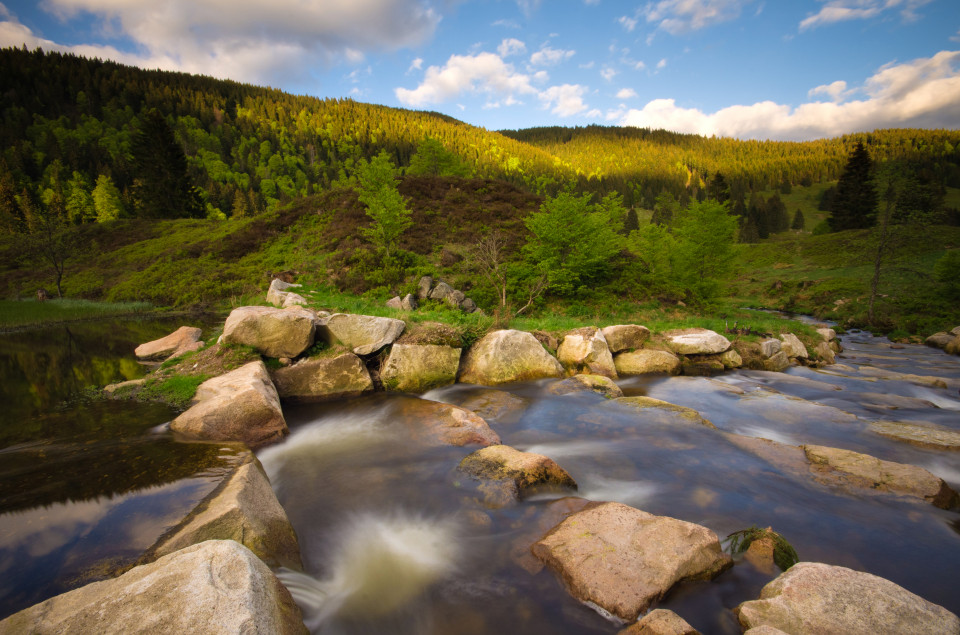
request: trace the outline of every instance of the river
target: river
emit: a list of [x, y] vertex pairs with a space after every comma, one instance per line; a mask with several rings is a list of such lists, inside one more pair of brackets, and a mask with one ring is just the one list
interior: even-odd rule
[[[912, 421], [960, 429], [960, 359], [923, 346], [892, 347], [888, 340], [865, 333], [843, 335], [840, 365], [817, 370], [795, 366], [786, 373], [735, 371], [711, 378], [647, 376], [619, 380], [626, 395], [645, 395], [696, 409], [719, 429], [663, 422], [622, 409], [592, 393], [553, 395], [548, 380], [489, 388], [455, 384], [422, 397], [478, 409], [506, 444], [552, 457], [578, 481], [580, 497], [623, 503], [707, 526], [721, 536], [750, 526], [771, 527], [793, 544], [801, 559], [846, 566], [881, 576], [960, 614], [960, 514], [895, 496], [828, 486], [764, 459], [739, 440], [758, 436], [794, 445], [819, 444], [864, 452], [880, 458], [923, 466], [960, 490], [960, 453], [911, 446], [875, 433], [871, 421]], [[299, 536], [306, 573], [280, 572], [315, 633], [613, 633], [618, 627], [569, 596], [555, 577], [529, 556], [529, 546], [553, 523], [562, 494], [545, 495], [501, 508], [485, 504], [475, 482], [455, 469], [472, 448], [426, 447], [409, 439], [397, 417], [415, 396], [380, 393], [344, 402], [284, 407], [292, 435], [258, 454]], [[37, 378], [22, 369], [39, 367], [25, 333], [3, 341], [4, 394], [15, 416], [3, 424], [0, 511], [0, 617], [110, 571], [110, 566], [130, 561], [209, 490], [231, 460], [216, 444], [178, 444], [156, 427], [173, 416], [166, 408], [132, 403], [61, 401], [87, 383], [106, 383], [130, 375], [134, 345], [173, 330], [167, 324], [126, 332], [117, 328], [97, 336], [111, 341], [75, 346], [73, 356], [47, 366], [101, 368], [99, 372], [55, 381], [73, 386], [55, 397], [38, 397]], [[730, 608], [755, 597], [774, 575], [742, 561], [714, 581], [678, 585], [659, 606], [675, 610], [702, 633], [740, 633]], [[942, 377], [953, 387], [937, 388], [907, 380], [895, 373]], [[118, 351], [110, 370], [102, 369], [104, 350]], [[84, 362], [85, 355], [99, 355], [100, 363]], [[73, 326], [72, 341], [85, 341]]]

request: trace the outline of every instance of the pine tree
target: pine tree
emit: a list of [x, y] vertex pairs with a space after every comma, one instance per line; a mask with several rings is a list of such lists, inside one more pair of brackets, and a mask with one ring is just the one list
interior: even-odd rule
[[802, 210], [798, 208], [793, 218], [791, 225], [791, 229], [798, 231], [802, 231], [805, 227], [805, 221], [804, 216]]
[[837, 185], [836, 191], [831, 204], [831, 215], [828, 220], [832, 231], [840, 231], [850, 229], [859, 229], [872, 227], [876, 221], [878, 195], [872, 177], [873, 162], [862, 142], [858, 143], [850, 156]]
[[183, 150], [174, 137], [173, 132], [164, 117], [157, 110], [151, 110], [142, 118], [139, 132], [132, 141], [132, 151], [136, 173], [135, 194], [139, 216], [150, 218], [203, 218], [206, 212], [199, 191], [188, 174], [186, 158]]

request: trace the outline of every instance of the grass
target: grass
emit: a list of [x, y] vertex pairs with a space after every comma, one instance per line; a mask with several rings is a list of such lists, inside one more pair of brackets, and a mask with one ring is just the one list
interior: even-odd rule
[[152, 306], [146, 302], [101, 302], [78, 299], [56, 299], [43, 302], [32, 300], [0, 300], [0, 329], [31, 328], [49, 324], [101, 318], [141, 315], [152, 311]]
[[152, 400], [163, 401], [179, 408], [185, 409], [193, 398], [199, 385], [209, 378], [205, 373], [196, 375], [171, 375], [162, 379], [147, 380], [137, 398], [144, 398]]

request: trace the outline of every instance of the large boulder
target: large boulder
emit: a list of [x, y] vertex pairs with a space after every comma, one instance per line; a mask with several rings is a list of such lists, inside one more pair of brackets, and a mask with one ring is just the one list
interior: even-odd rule
[[351, 353], [346, 353], [335, 357], [304, 359], [290, 366], [275, 370], [272, 375], [279, 397], [285, 400], [307, 402], [316, 402], [357, 396], [374, 390], [374, 385], [368, 370], [359, 357]]
[[367, 355], [375, 353], [384, 347], [393, 343], [404, 331], [406, 324], [401, 320], [390, 318], [351, 314], [338, 313], [326, 318], [325, 325], [321, 329], [322, 336], [328, 340], [334, 339], [352, 349], [356, 355]]
[[257, 447], [280, 439], [288, 433], [277, 392], [262, 361], [255, 361], [221, 376], [207, 380], [198, 387], [194, 400], [194, 405], [174, 419], [170, 424], [171, 430], [189, 439], [216, 441], [241, 441], [252, 447]]
[[430, 292], [428, 297], [431, 299], [448, 302], [448, 298], [454, 294], [455, 290], [448, 284], [440, 280], [433, 288]]
[[709, 428], [716, 429], [715, 425], [704, 417], [696, 410], [650, 397], [642, 396], [633, 396], [614, 399], [608, 403], [642, 412], [648, 419], [666, 423], [672, 423], [676, 422], [702, 425]]
[[618, 503], [592, 503], [581, 511], [571, 514], [532, 547], [533, 553], [558, 575], [571, 595], [581, 601], [597, 606], [623, 620], [630, 622], [661, 598], [679, 581], [711, 579], [732, 565], [731, 558], [723, 552], [716, 534], [705, 527], [665, 516], [658, 516]]
[[455, 383], [459, 366], [462, 349], [442, 345], [420, 344], [394, 344], [379, 376], [386, 390], [416, 393], [422, 393], [434, 388]]
[[890, 581], [871, 574], [819, 563], [800, 562], [762, 588], [760, 599], [743, 603], [735, 609], [742, 629], [768, 625], [788, 633], [843, 633], [847, 635], [874, 635], [878, 633], [953, 634], [960, 632], [960, 618], [945, 609], [925, 600]]
[[671, 352], [651, 349], [642, 349], [637, 351], [619, 353], [614, 358], [615, 367], [619, 375], [636, 375], [652, 373], [666, 373], [672, 375], [680, 374], [681, 362], [679, 358]]
[[543, 491], [555, 491], [559, 489], [576, 489], [577, 485], [573, 478], [550, 458], [539, 454], [518, 451], [512, 447], [504, 445], [491, 445], [476, 451], [464, 458], [457, 469], [480, 480], [506, 485], [518, 499]]
[[200, 340], [202, 330], [196, 327], [182, 326], [172, 333], [162, 338], [139, 345], [135, 350], [135, 354], [139, 359], [148, 360], [160, 360], [180, 355], [200, 348], [204, 345]]
[[926, 345], [941, 349], [945, 349], [954, 339], [954, 335], [947, 332], [938, 332], [926, 338], [925, 343]]
[[570, 374], [585, 372], [589, 374], [600, 375], [613, 379], [617, 379], [617, 373], [612, 356], [604, 336], [597, 327], [584, 327], [567, 333], [560, 344], [557, 353], [558, 360], [567, 369]]
[[459, 380], [464, 383], [494, 385], [512, 382], [562, 376], [563, 370], [559, 361], [547, 352], [531, 333], [514, 330], [499, 330], [487, 334], [468, 350], [462, 362]]
[[640, 349], [650, 336], [650, 330], [646, 327], [639, 325], [629, 324], [631, 325], [616, 325], [603, 328], [602, 332], [611, 353], [615, 354], [622, 351]]
[[836, 354], [827, 341], [823, 341], [818, 343], [815, 347], [813, 352], [817, 359], [829, 365], [835, 363], [836, 358]]
[[417, 298], [421, 300], [428, 298], [432, 289], [433, 283], [432, 277], [428, 276], [422, 276], [418, 283]]
[[882, 460], [872, 456], [843, 449], [812, 445], [803, 445], [803, 450], [814, 469], [827, 471], [834, 470], [843, 474], [846, 482], [873, 490], [884, 491], [918, 498], [944, 509], [950, 509], [958, 503], [957, 494], [942, 480], [921, 467]]
[[451, 445], [460, 446], [476, 444], [486, 446], [500, 443], [500, 438], [485, 421], [474, 413], [461, 407], [425, 399], [411, 398], [396, 402], [396, 407], [391, 416], [395, 422], [405, 426], [415, 440], [430, 445]]
[[952, 429], [925, 423], [923, 424], [893, 421], [876, 421], [869, 424], [869, 430], [886, 437], [924, 447], [937, 449], [960, 450], [960, 432]]
[[638, 621], [626, 628], [621, 630], [617, 635], [701, 635], [688, 622], [672, 611], [665, 609], [656, 609], [651, 611]]
[[730, 341], [725, 337], [711, 330], [700, 328], [691, 328], [673, 331], [669, 331], [664, 334], [671, 349], [678, 354], [689, 355], [706, 355], [723, 353], [731, 347]]
[[279, 358], [283, 357], [294, 358], [314, 344], [315, 332], [314, 314], [306, 310], [298, 308], [282, 309], [268, 307], [253, 306], [234, 309], [225, 322], [221, 343], [251, 346], [267, 357]]
[[152, 563], [136, 567], [117, 578], [94, 583], [55, 597], [15, 614], [0, 622], [0, 634], [29, 633], [45, 634], [62, 633], [198, 633], [232, 635], [238, 633], [307, 633], [300, 611], [287, 590], [265, 564], [245, 546], [231, 540], [211, 540], [174, 552]]
[[824, 341], [828, 343], [832, 341], [837, 340], [837, 334], [835, 330], [831, 328], [827, 327], [816, 328], [817, 332], [821, 337]]
[[241, 465], [179, 525], [167, 533], [148, 551], [144, 561], [149, 562], [189, 546], [209, 540], [233, 540], [244, 545], [271, 567], [283, 567], [300, 570], [302, 566], [297, 536], [284, 510], [280, 505], [259, 460], [251, 452], [246, 461]]
[[782, 342], [779, 340], [770, 338], [759, 341], [760, 351], [764, 358], [770, 358], [782, 351]]
[[791, 358], [808, 359], [809, 355], [805, 345], [801, 342], [797, 336], [791, 333], [786, 333], [779, 335], [782, 342], [782, 349], [787, 356]]
[[768, 358], [763, 361], [764, 370], [775, 372], [781, 372], [788, 368], [791, 364], [790, 359], [784, 351], [780, 350]]

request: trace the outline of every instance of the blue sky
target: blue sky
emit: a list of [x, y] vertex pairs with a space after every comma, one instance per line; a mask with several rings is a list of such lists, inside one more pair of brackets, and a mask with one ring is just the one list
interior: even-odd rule
[[663, 0], [643, 3], [606, 0], [181, 0], [0, 0], [0, 46], [37, 46], [112, 59], [144, 67], [186, 71], [277, 87], [291, 92], [442, 112], [488, 129], [559, 125], [634, 125], [737, 138], [802, 140], [886, 127], [960, 127], [960, 0]]

